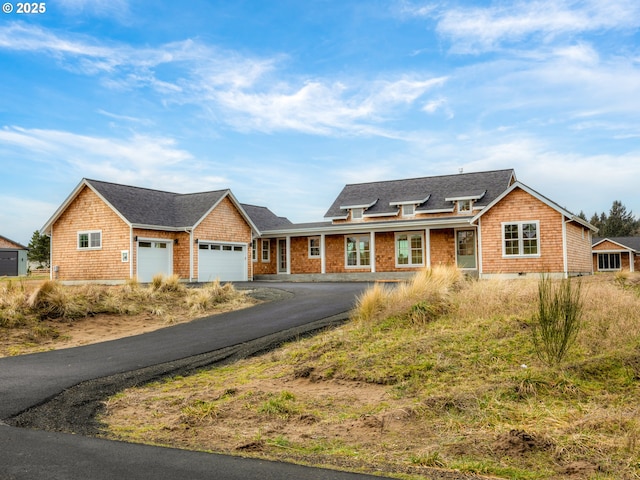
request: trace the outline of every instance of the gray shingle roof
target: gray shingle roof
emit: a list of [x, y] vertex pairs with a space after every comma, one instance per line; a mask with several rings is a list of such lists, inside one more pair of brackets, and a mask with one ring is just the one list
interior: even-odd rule
[[292, 224], [287, 218], [278, 216], [265, 207], [246, 204], [242, 204], [242, 207], [260, 231], [278, 229]]
[[617, 237], [595, 238], [595, 236], [592, 240], [592, 244], [594, 245], [606, 239], [607, 239], [624, 246], [637, 252], [640, 252], [640, 237]]
[[216, 203], [230, 190], [223, 190], [190, 194], [181, 194], [87, 179], [86, 181], [94, 188], [117, 210], [132, 224], [171, 227], [192, 227]]
[[417, 207], [416, 212], [434, 210], [452, 209], [452, 202], [444, 199], [453, 197], [476, 196], [485, 192], [481, 199], [475, 202], [475, 206], [486, 206], [508, 188], [511, 180], [516, 175], [512, 169], [485, 172], [457, 174], [451, 175], [427, 177], [346, 185], [327, 212], [325, 218], [344, 217], [348, 212], [340, 206], [349, 206], [376, 203], [366, 210], [365, 214], [372, 215], [395, 214], [399, 208], [389, 203], [423, 199], [429, 197], [427, 201]]

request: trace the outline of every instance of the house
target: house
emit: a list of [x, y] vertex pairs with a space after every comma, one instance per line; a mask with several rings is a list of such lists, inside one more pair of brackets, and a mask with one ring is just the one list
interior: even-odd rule
[[69, 283], [91, 280], [106, 283], [118, 283], [132, 277], [147, 283], [158, 273], [166, 275], [176, 274], [183, 279], [191, 281], [209, 281], [217, 278], [228, 281], [239, 281], [252, 279], [252, 264], [250, 251], [253, 238], [259, 234], [259, 227], [272, 226], [288, 223], [265, 208], [240, 204], [229, 189], [189, 194], [179, 194], [87, 179], [83, 179], [40, 231], [51, 236], [51, 277]]
[[27, 254], [28, 248], [3, 236], [0, 236], [0, 276], [13, 276], [26, 275], [28, 272]]
[[283, 279], [371, 279], [383, 277], [402, 278], [421, 268], [444, 264], [456, 265], [470, 275], [482, 277], [519, 277], [544, 272], [556, 276], [583, 275], [593, 273], [590, 249], [592, 234], [596, 228], [517, 180], [512, 169], [346, 185], [327, 211], [324, 222], [286, 225], [262, 231], [256, 246], [254, 278], [267, 279], [279, 275]]
[[636, 271], [640, 271], [640, 237], [609, 237], [607, 238], [594, 238], [592, 250], [594, 271], [603, 272], [619, 271], [624, 270], [632, 272]]
[[175, 274], [189, 281], [226, 280], [360, 280], [404, 278], [421, 268], [444, 264], [456, 265], [470, 275], [481, 277], [520, 277], [543, 272], [562, 277], [593, 273], [591, 246], [594, 227], [517, 180], [513, 169], [345, 185], [321, 222], [295, 224], [263, 207], [239, 203], [229, 190], [191, 194], [178, 194], [84, 179], [42, 229], [52, 237], [52, 277], [67, 281], [122, 281], [136, 276], [140, 281], [149, 281], [156, 273]]

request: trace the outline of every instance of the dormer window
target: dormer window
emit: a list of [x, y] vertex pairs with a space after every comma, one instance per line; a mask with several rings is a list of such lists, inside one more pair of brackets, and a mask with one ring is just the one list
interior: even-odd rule
[[363, 218], [363, 213], [364, 209], [362, 208], [355, 208], [351, 210], [351, 219], [354, 220], [362, 220]]
[[458, 203], [458, 213], [471, 213], [472, 209], [472, 200], [468, 199], [464, 199], [466, 200], [458, 200], [457, 205]]
[[415, 204], [404, 204], [406, 205], [402, 205], [402, 216], [405, 217], [415, 216]]

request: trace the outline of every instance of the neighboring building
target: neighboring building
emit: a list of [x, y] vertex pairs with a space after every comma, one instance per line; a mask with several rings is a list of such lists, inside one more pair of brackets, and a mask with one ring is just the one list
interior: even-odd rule
[[0, 236], [0, 276], [15, 276], [26, 275], [28, 272], [28, 265], [27, 256], [28, 248], [3, 236]]
[[263, 207], [240, 204], [229, 190], [183, 195], [84, 179], [42, 229], [52, 237], [52, 277], [67, 281], [92, 280], [115, 281], [133, 277], [148, 282], [155, 273], [176, 274], [186, 280], [207, 281], [217, 277], [223, 280], [272, 279], [285, 280], [364, 280], [382, 278], [402, 278], [421, 268], [444, 264], [456, 265], [470, 275], [482, 277], [517, 277], [544, 272], [556, 276], [592, 274], [591, 237], [594, 227], [518, 181], [513, 170], [493, 171], [346, 185], [330, 207], [323, 222], [294, 224]]
[[640, 237], [610, 237], [606, 238], [593, 238], [593, 270], [601, 272], [607, 272], [627, 270], [631, 272], [640, 271]]

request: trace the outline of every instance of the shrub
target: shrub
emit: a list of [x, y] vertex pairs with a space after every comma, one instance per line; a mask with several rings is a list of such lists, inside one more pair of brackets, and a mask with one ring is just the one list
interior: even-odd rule
[[564, 358], [575, 341], [581, 326], [582, 305], [581, 290], [581, 284], [573, 285], [570, 278], [564, 279], [555, 285], [547, 275], [543, 275], [538, 284], [538, 310], [534, 320], [533, 339], [535, 350], [539, 358], [549, 366], [558, 365]]

